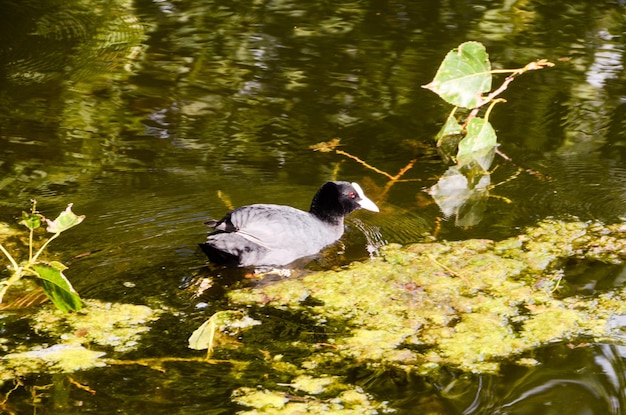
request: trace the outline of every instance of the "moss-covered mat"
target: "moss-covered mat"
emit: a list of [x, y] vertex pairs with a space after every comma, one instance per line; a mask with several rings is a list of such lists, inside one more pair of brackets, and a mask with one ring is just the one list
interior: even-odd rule
[[[425, 374], [442, 366], [452, 366], [468, 372], [495, 373], [502, 361], [516, 361], [520, 364], [540, 364], [525, 356], [525, 352], [551, 342], [568, 341], [621, 341], [620, 328], [612, 324], [612, 317], [626, 313], [626, 290], [620, 286], [587, 296], [578, 295], [562, 296], [562, 289], [568, 284], [564, 266], [573, 259], [619, 265], [626, 257], [626, 225], [604, 226], [598, 223], [566, 222], [547, 220], [520, 236], [500, 241], [478, 240], [417, 244], [404, 247], [391, 245], [384, 248], [379, 258], [361, 263], [355, 263], [344, 269], [315, 273], [299, 278], [288, 278], [267, 286], [241, 289], [229, 293], [231, 304], [278, 308], [306, 314], [316, 320], [329, 336], [323, 344], [309, 345], [318, 351], [299, 364], [297, 380], [310, 373], [318, 382], [324, 379], [313, 369], [346, 359], [377, 367], [394, 368]], [[256, 402], [254, 411], [289, 413], [296, 408], [286, 401], [280, 404], [248, 398], [243, 403]], [[285, 397], [285, 392], [266, 392], [264, 396]], [[367, 408], [373, 407], [369, 400]]]

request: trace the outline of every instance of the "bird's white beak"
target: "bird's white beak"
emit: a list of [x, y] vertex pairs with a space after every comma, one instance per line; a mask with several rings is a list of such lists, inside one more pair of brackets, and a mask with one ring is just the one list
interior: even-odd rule
[[358, 201], [358, 205], [359, 204], [361, 208], [376, 212], [379, 212], [379, 209], [373, 201], [366, 197], [362, 189], [357, 183], [353, 182], [352, 185], [354, 187], [358, 194], [361, 200]]

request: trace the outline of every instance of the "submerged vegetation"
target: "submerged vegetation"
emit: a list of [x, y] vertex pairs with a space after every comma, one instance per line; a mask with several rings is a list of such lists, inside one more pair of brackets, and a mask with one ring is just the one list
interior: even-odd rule
[[[234, 290], [228, 294], [233, 307], [260, 307], [267, 314], [269, 309], [287, 310], [315, 322], [313, 341], [307, 341], [302, 334], [270, 348], [284, 351], [298, 349], [308, 357], [287, 364], [280, 353], [267, 360], [277, 378], [291, 374], [293, 382], [275, 386], [274, 391], [238, 390], [237, 401], [271, 413], [294, 413], [287, 403], [301, 405], [302, 400], [317, 408], [320, 395], [325, 396], [327, 405], [340, 397], [341, 391], [355, 386], [345, 384], [346, 377], [328, 377], [335, 367], [364, 365], [374, 370], [395, 371], [433, 375], [445, 366], [476, 373], [498, 373], [501, 362], [514, 363], [521, 366], [543, 364], [534, 358], [533, 351], [550, 343], [565, 342], [584, 348], [590, 342], [622, 342], [624, 328], [617, 324], [615, 318], [626, 313], [626, 289], [619, 287], [606, 290], [595, 297], [580, 294], [564, 295], [568, 286], [566, 264], [572, 260], [609, 265], [626, 261], [625, 225], [604, 226], [600, 223], [547, 220], [523, 234], [503, 241], [475, 240], [418, 244], [402, 247], [395, 244], [385, 247], [380, 258], [363, 263], [354, 263], [345, 269], [314, 273], [300, 278], [285, 279], [266, 286]], [[364, 408], [372, 408], [376, 404], [363, 395]], [[298, 391], [296, 400], [289, 400], [289, 391]], [[306, 387], [300, 385], [302, 379], [309, 379]], [[378, 401], [379, 411], [387, 406]], [[264, 320], [262, 324], [253, 330], [263, 330]], [[241, 400], [242, 393], [249, 397]]]
[[86, 299], [84, 308], [74, 313], [68, 313], [44, 307], [28, 317], [32, 332], [55, 340], [54, 344], [44, 344], [30, 345], [6, 339], [2, 342], [6, 354], [0, 359], [1, 382], [13, 381], [32, 373], [67, 373], [114, 364], [114, 360], [107, 360], [107, 353], [126, 353], [139, 348], [141, 335], [150, 330], [149, 324], [157, 319], [163, 312], [144, 306], [127, 304], [107, 303]]
[[363, 263], [355, 263], [346, 269], [322, 272], [283, 281], [260, 288], [247, 288], [229, 292], [229, 299], [236, 304], [285, 308], [308, 314], [324, 328], [329, 346], [325, 353], [376, 365], [391, 365], [410, 371], [427, 372], [443, 365], [473, 372], [497, 372], [500, 360], [524, 357], [524, 353], [551, 342], [564, 341], [618, 339], [610, 329], [611, 317], [626, 313], [626, 291], [622, 288], [606, 291], [594, 299], [583, 295], [562, 296], [561, 292], [567, 284], [564, 266], [568, 260], [590, 261], [608, 264], [621, 263], [626, 259], [626, 229], [623, 225], [605, 226], [598, 223], [568, 222], [548, 220], [516, 237], [501, 241], [479, 240], [417, 244], [404, 247], [393, 245], [383, 248], [381, 258]]

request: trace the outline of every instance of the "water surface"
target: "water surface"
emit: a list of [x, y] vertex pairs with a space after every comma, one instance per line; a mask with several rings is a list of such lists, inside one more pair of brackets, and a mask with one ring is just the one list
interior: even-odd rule
[[[618, 1], [500, 1], [326, 2], [280, 1], [254, 2], [100, 1], [95, 3], [50, 1], [0, 1], [0, 170], [1, 220], [12, 221], [36, 198], [43, 213], [52, 217], [69, 202], [88, 219], [52, 248], [72, 265], [67, 274], [85, 298], [168, 305], [184, 311], [165, 336], [148, 347], [150, 353], [186, 354], [186, 336], [211, 310], [199, 312], [178, 287], [199, 272], [209, 272], [230, 282], [228, 271], [202, 269], [206, 262], [196, 246], [207, 234], [202, 222], [227, 212], [227, 199], [238, 205], [260, 202], [287, 204], [306, 209], [316, 189], [329, 179], [357, 181], [382, 208], [381, 214], [356, 213], [358, 220], [378, 228], [384, 240], [401, 244], [432, 239], [506, 238], [546, 217], [591, 219], [612, 223], [622, 221], [626, 193], [624, 55], [624, 6]], [[388, 395], [400, 413], [414, 413], [416, 406], [437, 405], [436, 413], [545, 413], [623, 413], [623, 348], [600, 344], [580, 352], [557, 346], [537, 351], [555, 366], [506, 372], [500, 379], [442, 371], [441, 379], [412, 378], [398, 382], [355, 370], [354, 380], [381, 397]], [[473, 226], [461, 227], [455, 217], [445, 217], [426, 191], [447, 170], [432, 140], [451, 108], [421, 86], [429, 82], [447, 51], [468, 39], [484, 42], [495, 67], [514, 68], [543, 57], [557, 64], [554, 68], [526, 74], [511, 84], [491, 116], [503, 151], [513, 162], [496, 157], [490, 182], [496, 185]], [[98, 395], [68, 400], [95, 413], [230, 413], [236, 410], [227, 396], [237, 382], [225, 367], [179, 367], [162, 374], [129, 368], [99, 369], [83, 375]], [[393, 175], [415, 158], [415, 166], [382, 198], [386, 178], [343, 156], [311, 151], [310, 145], [339, 138], [344, 150]], [[339, 262], [367, 259], [366, 239], [352, 223], [345, 238], [346, 252]], [[39, 413], [65, 413], [48, 398], [38, 408]], [[611, 285], [621, 284], [621, 269], [612, 270]], [[564, 390], [581, 397], [576, 403], [563, 397]], [[603, 272], [591, 276], [592, 293]], [[580, 376], [581, 367], [593, 374]]]

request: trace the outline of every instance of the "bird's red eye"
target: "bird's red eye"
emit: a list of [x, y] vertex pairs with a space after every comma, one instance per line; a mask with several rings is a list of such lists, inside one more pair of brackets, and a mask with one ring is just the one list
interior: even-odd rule
[[353, 192], [350, 192], [349, 194], [349, 198], [354, 199], [356, 196], [357, 195]]

